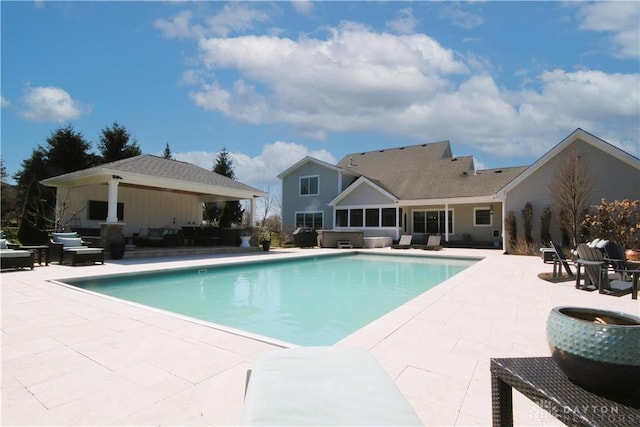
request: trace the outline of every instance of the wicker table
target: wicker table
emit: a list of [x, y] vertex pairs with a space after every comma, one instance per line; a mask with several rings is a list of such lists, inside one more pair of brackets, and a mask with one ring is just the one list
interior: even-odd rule
[[49, 263], [49, 245], [23, 245], [18, 248], [24, 250], [28, 250], [34, 253], [34, 260], [37, 261], [39, 265], [42, 265], [43, 258], [47, 267]]
[[531, 416], [540, 418], [531, 422], [545, 421], [544, 417], [551, 415], [570, 426], [640, 426], [640, 392], [622, 397], [605, 397], [591, 393], [569, 381], [551, 357], [527, 358], [491, 359], [492, 403], [493, 426], [513, 426], [512, 389], [516, 389], [547, 412], [540, 411], [536, 416], [536, 411], [530, 411]]

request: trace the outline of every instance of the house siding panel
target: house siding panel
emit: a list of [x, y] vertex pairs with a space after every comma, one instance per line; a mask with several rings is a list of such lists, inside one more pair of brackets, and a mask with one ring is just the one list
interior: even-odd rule
[[373, 205], [377, 206], [386, 205], [393, 205], [395, 201], [368, 185], [360, 185], [359, 187], [342, 199], [337, 207], [342, 206], [360, 206]]
[[[187, 225], [196, 226], [200, 224], [202, 219], [201, 209], [202, 205], [198, 196], [180, 193], [175, 193], [144, 189], [129, 188], [121, 186], [118, 190], [118, 202], [124, 203], [124, 234], [129, 236], [143, 228], [150, 227], [173, 227], [180, 228]], [[73, 188], [69, 191], [59, 190], [59, 196], [66, 206], [61, 223], [69, 227], [98, 228], [107, 220], [89, 220], [87, 210], [88, 200], [108, 201], [108, 185], [91, 185], [89, 186]], [[77, 212], [77, 219], [70, 219]]]
[[549, 192], [549, 187], [554, 174], [572, 151], [575, 147], [579, 156], [589, 164], [589, 173], [593, 182], [593, 188], [591, 194], [591, 205], [598, 205], [603, 197], [610, 201], [628, 199], [640, 199], [640, 171], [593, 146], [580, 140], [576, 140], [525, 180], [508, 192], [505, 212], [513, 211], [516, 217], [519, 237], [524, 239], [524, 228], [521, 213], [527, 202], [531, 203], [533, 210], [533, 222], [532, 237], [535, 242], [540, 242], [540, 217], [545, 207], [550, 207], [552, 211], [551, 233], [552, 239], [560, 241], [561, 237], [559, 229], [559, 213], [552, 205]]
[[[285, 229], [293, 230], [295, 227], [295, 216], [296, 212], [323, 212], [323, 228], [328, 229], [333, 229], [333, 208], [327, 205], [328, 201], [336, 197], [338, 193], [338, 187], [339, 173], [335, 171], [312, 162], [308, 162], [297, 169], [288, 175], [282, 178], [282, 192], [283, 196], [282, 205], [282, 224]], [[299, 179], [304, 176], [319, 176], [319, 194], [315, 195], [301, 196], [299, 189]]]

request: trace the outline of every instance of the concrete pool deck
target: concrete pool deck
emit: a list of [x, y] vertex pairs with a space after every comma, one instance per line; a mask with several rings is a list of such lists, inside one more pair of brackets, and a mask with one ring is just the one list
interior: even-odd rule
[[[36, 266], [34, 270], [1, 273], [2, 425], [237, 425], [242, 411], [246, 370], [251, 368], [257, 355], [275, 345], [222, 331], [188, 319], [51, 283], [55, 279], [143, 271], [337, 252], [333, 249], [285, 249], [262, 253], [226, 256], [109, 260], [103, 265], [69, 267], [56, 265]], [[383, 366], [426, 425], [487, 425], [491, 424], [490, 357], [549, 356], [545, 335], [545, 321], [551, 308], [562, 305], [596, 307], [639, 314], [640, 302], [627, 295], [619, 298], [576, 290], [573, 282], [550, 283], [537, 278], [539, 273], [551, 271], [551, 265], [543, 264], [540, 257], [508, 256], [494, 250], [447, 249], [437, 252], [414, 250], [399, 251], [386, 248], [365, 250], [374, 253], [390, 253], [417, 256], [477, 256], [485, 259], [341, 341], [338, 345], [366, 348]], [[561, 425], [527, 399], [514, 392], [515, 425]]]

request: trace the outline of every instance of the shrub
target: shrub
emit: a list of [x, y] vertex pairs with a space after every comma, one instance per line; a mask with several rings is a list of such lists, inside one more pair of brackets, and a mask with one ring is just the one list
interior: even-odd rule
[[606, 198], [602, 200], [601, 204], [590, 209], [584, 218], [583, 225], [587, 232], [587, 237], [589, 240], [593, 238], [600, 238], [614, 241], [626, 248], [640, 248], [640, 200], [631, 201], [627, 199], [620, 201], [607, 202]]
[[509, 240], [509, 244], [512, 249], [517, 245], [518, 238], [517, 237], [517, 224], [515, 215], [511, 210], [505, 219], [505, 227]]
[[550, 227], [551, 221], [551, 210], [549, 207], [545, 207], [540, 217], [541, 225], [540, 235], [541, 241], [544, 245], [549, 245], [551, 241]]
[[522, 217], [525, 234], [525, 240], [528, 244], [532, 244], [533, 242], [532, 232], [533, 210], [531, 203], [527, 202], [522, 212]]

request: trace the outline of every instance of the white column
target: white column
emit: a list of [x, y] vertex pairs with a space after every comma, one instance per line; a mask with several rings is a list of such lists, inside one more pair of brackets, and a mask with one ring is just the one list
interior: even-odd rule
[[448, 233], [449, 228], [448, 211], [448, 203], [445, 203], [445, 241], [448, 242], [449, 240], [449, 231]]
[[117, 212], [118, 191], [119, 179], [113, 177], [109, 182], [109, 187], [108, 210], [108, 215], [106, 219], [107, 223], [118, 223]]
[[401, 216], [401, 209], [398, 207], [396, 207], [396, 227], [395, 240], [398, 240], [400, 237], [402, 227]]
[[256, 225], [255, 221], [256, 209], [256, 199], [254, 196], [250, 201], [250, 212], [249, 223], [251, 228], [255, 227]]

